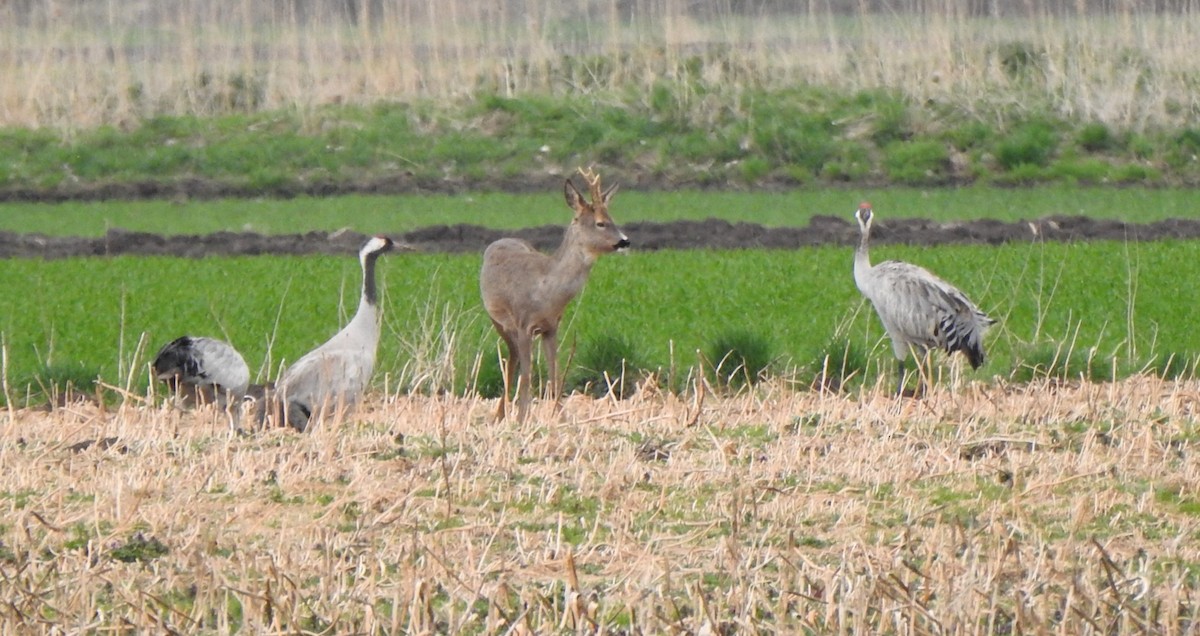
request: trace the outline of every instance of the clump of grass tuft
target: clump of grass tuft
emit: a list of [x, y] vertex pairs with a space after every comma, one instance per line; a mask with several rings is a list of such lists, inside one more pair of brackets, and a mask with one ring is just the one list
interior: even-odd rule
[[806, 366], [809, 386], [814, 390], [840, 392], [853, 380], [865, 377], [869, 367], [869, 358], [865, 352], [859, 349], [850, 338], [836, 337], [829, 341], [810, 361]]
[[123, 544], [111, 550], [108, 555], [115, 560], [126, 563], [141, 562], [148, 562], [166, 555], [170, 552], [168, 547], [155, 537], [147, 537], [138, 531]]
[[1045, 50], [1041, 47], [1026, 41], [1009, 41], [997, 45], [994, 53], [1000, 67], [1011, 80], [1018, 81], [1033, 81], [1043, 75], [1048, 57]]
[[[504, 395], [503, 359], [494, 357], [488, 352], [482, 357], [468, 390], [483, 398], [498, 398]], [[501, 356], [505, 355], [501, 352]]]
[[1058, 137], [1053, 127], [1046, 122], [1033, 121], [1020, 126], [997, 144], [995, 151], [996, 160], [1003, 169], [1011, 171], [1022, 166], [1031, 166], [1044, 167], [1048, 165], [1057, 147]]
[[951, 165], [948, 151], [943, 143], [933, 140], [901, 141], [894, 142], [885, 147], [885, 167], [890, 178], [896, 182], [908, 185], [932, 185], [945, 182], [948, 178]]
[[101, 374], [99, 369], [87, 366], [82, 361], [72, 363], [52, 363], [44, 366], [29, 376], [18, 379], [12, 383], [13, 397], [24, 395], [27, 405], [38, 404], [62, 405], [85, 395], [91, 396], [95, 393], [97, 380]]
[[1098, 381], [1113, 381], [1115, 373], [1115, 362], [1112, 356], [1103, 354], [1095, 348], [1078, 348], [1059, 343], [1038, 345], [1023, 353], [1017, 352], [1015, 367], [1011, 374], [1012, 380], [1020, 382], [1028, 382], [1036, 380], [1049, 380], [1068, 381], [1075, 380]]
[[589, 341], [581, 348], [575, 365], [576, 369], [565, 384], [566, 391], [578, 391], [598, 397], [611, 394], [618, 399], [622, 399], [632, 394], [638, 381], [644, 374], [644, 367], [635, 345], [630, 339], [621, 334], [606, 334]]
[[1076, 141], [1080, 147], [1089, 152], [1095, 153], [1109, 151], [1116, 145], [1117, 140], [1107, 125], [1101, 122], [1092, 122], [1082, 126], [1076, 134]]
[[1190, 353], [1176, 352], [1157, 356], [1146, 366], [1145, 370], [1162, 379], [1179, 380], [1195, 379], [1200, 357]]
[[403, 393], [422, 393], [430, 395], [454, 391], [456, 379], [463, 376], [458, 367], [464, 363], [463, 356], [459, 354], [463, 337], [474, 330], [474, 313], [456, 305], [431, 296], [417, 314], [417, 326], [406, 325], [404, 329], [396, 329], [395, 334], [400, 346], [404, 363], [397, 377], [397, 391]]
[[761, 335], [747, 330], [736, 329], [722, 333], [715, 338], [707, 349], [706, 355], [715, 380], [719, 385], [731, 388], [739, 388], [752, 385], [764, 377], [774, 359], [773, 347], [769, 339]]

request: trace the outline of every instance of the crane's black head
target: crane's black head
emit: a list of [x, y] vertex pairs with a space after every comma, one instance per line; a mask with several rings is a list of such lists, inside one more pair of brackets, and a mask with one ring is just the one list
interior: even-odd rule
[[152, 365], [156, 378], [165, 381], [173, 387], [180, 377], [187, 378], [195, 377], [200, 373], [199, 362], [196, 358], [193, 348], [194, 340], [187, 336], [182, 336], [165, 345], [158, 353]]
[[860, 205], [855, 214], [861, 229], [866, 230], [870, 227], [872, 221], [873, 215], [872, 207], [869, 203], [864, 201]]

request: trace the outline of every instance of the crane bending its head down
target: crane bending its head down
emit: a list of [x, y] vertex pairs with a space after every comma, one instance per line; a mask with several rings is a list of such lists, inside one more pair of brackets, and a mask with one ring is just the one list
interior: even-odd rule
[[935, 348], [943, 349], [948, 353], [962, 351], [974, 369], [980, 367], [986, 360], [981, 338], [988, 327], [996, 322], [981, 311], [961, 291], [925, 269], [915, 265], [898, 261], [886, 261], [872, 266], [868, 254], [870, 230], [874, 216], [871, 206], [864, 202], [859, 207], [855, 215], [861, 230], [861, 241], [855, 255], [854, 276], [858, 288], [874, 307], [892, 342], [900, 373], [898, 393], [903, 392], [905, 381], [904, 362], [911, 349], [918, 357]]
[[182, 336], [163, 346], [154, 359], [152, 367], [156, 379], [164, 381], [182, 403], [195, 402], [225, 404], [246, 394], [249, 386], [250, 371], [242, 356], [229, 344], [223, 341], [205, 337]]
[[363, 278], [361, 298], [356, 314], [344, 328], [323, 344], [299, 359], [286, 370], [277, 384], [275, 394], [284, 410], [281, 415], [285, 423], [301, 431], [306, 430], [310, 421], [337, 409], [350, 406], [365, 392], [374, 369], [380, 333], [381, 312], [378, 306], [375, 267], [378, 256], [394, 248], [392, 239], [378, 236], [369, 239], [360, 249], [359, 256]]

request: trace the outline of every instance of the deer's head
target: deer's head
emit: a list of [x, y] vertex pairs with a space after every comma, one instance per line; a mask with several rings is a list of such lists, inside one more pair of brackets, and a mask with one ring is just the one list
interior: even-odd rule
[[569, 178], [565, 181], [564, 193], [567, 204], [574, 212], [572, 227], [577, 239], [588, 252], [594, 255], [610, 252], [629, 247], [630, 243], [627, 237], [621, 232], [608, 212], [608, 204], [617, 189], [617, 184], [612, 185], [606, 190], [602, 188], [600, 176], [590, 169], [579, 168], [579, 173], [587, 184], [591, 201], [589, 202]]

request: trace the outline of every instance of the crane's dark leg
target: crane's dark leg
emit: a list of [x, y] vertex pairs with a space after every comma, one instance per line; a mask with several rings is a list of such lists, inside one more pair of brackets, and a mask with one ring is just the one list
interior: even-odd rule
[[898, 375], [897, 397], [903, 397], [906, 383], [907, 370], [904, 359], [898, 359], [897, 363]]
[[918, 378], [916, 387], [913, 393], [913, 398], [923, 398], [927, 386], [932, 380], [932, 373], [933, 369], [932, 362], [932, 355], [930, 351], [924, 351], [921, 356], [917, 361]]

